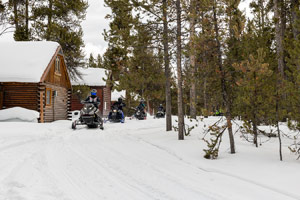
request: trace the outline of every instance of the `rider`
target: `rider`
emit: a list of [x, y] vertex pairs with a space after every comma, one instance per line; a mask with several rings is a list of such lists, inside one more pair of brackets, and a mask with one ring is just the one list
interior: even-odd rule
[[91, 95], [87, 97], [85, 101], [91, 103], [93, 103], [96, 108], [98, 108], [101, 102], [98, 96], [97, 95], [97, 91], [96, 89], [92, 89], [91, 91]]
[[[121, 123], [124, 123], [125, 118], [123, 110], [123, 106], [124, 107], [127, 105], [122, 101], [124, 100], [120, 97], [119, 96], [118, 101], [115, 102], [112, 106], [112, 108], [118, 108], [118, 110], [121, 114], [122, 120], [121, 118]], [[110, 111], [109, 116], [110, 119], [112, 113]]]
[[160, 111], [164, 112], [164, 108], [162, 104], [160, 104], [158, 108], [158, 111]]
[[85, 102], [93, 103], [93, 104], [97, 109], [95, 113], [100, 123], [100, 128], [103, 129], [103, 121], [101, 117], [101, 112], [100, 114], [99, 106], [101, 103], [101, 102], [98, 96], [97, 95], [97, 91], [96, 89], [92, 89], [91, 91], [91, 95], [86, 98]]
[[145, 113], [145, 106], [146, 108], [144, 100], [145, 99], [141, 99], [141, 100], [138, 106], [137, 107], [138, 111], [139, 109], [144, 115]]

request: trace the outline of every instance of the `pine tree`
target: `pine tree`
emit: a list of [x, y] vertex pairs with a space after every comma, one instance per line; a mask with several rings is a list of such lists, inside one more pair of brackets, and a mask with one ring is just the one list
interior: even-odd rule
[[196, 105], [197, 101], [196, 90], [196, 50], [195, 46], [196, 40], [196, 2], [195, 0], [191, 0], [190, 3], [189, 24], [190, 22], [190, 39], [189, 44], [190, 46], [189, 51], [189, 56], [191, 68], [191, 78], [190, 97], [190, 114], [191, 118], [196, 118]]
[[164, 90], [163, 88], [164, 78], [163, 72], [160, 61], [160, 57], [154, 53], [152, 46], [152, 41], [151, 30], [152, 29], [143, 24], [139, 23], [135, 25], [135, 30], [138, 32], [135, 36], [135, 40], [133, 44], [134, 48], [133, 47], [132, 57], [129, 58], [129, 64], [128, 71], [119, 79], [123, 83], [123, 87], [129, 92], [132, 92], [144, 98], [148, 103], [153, 102], [160, 101], [164, 100], [163, 94]]
[[162, 84], [165, 79], [164, 79], [162, 71], [160, 52], [156, 50], [156, 46], [153, 45], [154, 37], [151, 23], [141, 23], [138, 15], [134, 18], [132, 13], [134, 8], [134, 6], [131, 1], [122, 1], [116, 2], [106, 1], [107, 5], [112, 9], [112, 15], [108, 15], [107, 18], [111, 19], [110, 29], [105, 31], [105, 39], [109, 42], [109, 46], [104, 55], [103, 67], [112, 71], [110, 79], [113, 86], [115, 81], [119, 82], [117, 89], [121, 90], [126, 90], [127, 98], [126, 96], [127, 104], [132, 104], [130, 94], [137, 94], [146, 100], [148, 105], [164, 100], [162, 93], [164, 89]]
[[10, 0], [8, 3], [8, 7], [11, 11], [10, 14], [11, 22], [15, 27], [14, 35], [14, 39], [17, 41], [28, 41], [32, 39], [31, 32], [31, 30], [29, 26], [29, 19], [33, 16], [30, 16], [30, 7], [34, 6], [34, 1], [29, 2], [29, 0]]
[[[190, 64], [185, 67], [185, 82], [190, 88], [189, 94], [187, 94], [190, 98], [190, 108], [193, 109], [199, 110], [201, 114], [206, 116], [210, 114], [210, 111], [214, 110], [217, 107], [221, 107], [222, 101], [221, 103], [220, 98], [219, 81], [214, 74], [216, 70], [216, 46], [214, 34], [213, 17], [211, 14], [212, 2], [210, 1], [203, 1], [199, 2], [197, 1], [194, 6], [189, 5], [191, 10], [193, 6], [197, 11], [194, 18], [195, 22], [195, 26], [198, 27], [198, 31], [195, 32], [194, 37], [191, 38], [191, 26], [189, 32], [190, 32], [189, 45], [185, 53], [189, 55], [189, 60]], [[188, 16], [187, 20], [191, 23], [192, 17], [192, 11], [188, 10]], [[191, 108], [193, 104], [195, 104], [195, 108]], [[190, 109], [191, 116], [193, 116]], [[196, 85], [194, 90], [194, 84]], [[195, 61], [192, 62], [193, 58]], [[196, 62], [193, 64], [191, 63]]]
[[100, 54], [99, 55], [98, 53], [96, 62], [97, 64], [98, 69], [99, 68], [103, 68], [103, 62], [102, 58]]
[[91, 68], [97, 68], [97, 64], [94, 58], [92, 53], [90, 53], [90, 56], [88, 62], [88, 67]]
[[172, 129], [172, 120], [171, 115], [172, 111], [172, 107], [171, 102], [172, 104], [171, 93], [171, 72], [170, 68], [169, 51], [169, 41], [168, 36], [169, 38], [168, 18], [167, 7], [168, 3], [167, 0], [162, 0], [162, 9], [163, 17], [162, 15], [163, 27], [163, 36], [164, 56], [165, 74], [166, 80], [166, 84], [165, 88], [166, 94], [166, 131], [171, 131]]
[[83, 0], [64, 1], [62, 0], [41, 0], [36, 3], [32, 9], [33, 17], [34, 21], [33, 25], [34, 33], [34, 38], [41, 40], [55, 41], [59, 43], [62, 47], [66, 60], [68, 68], [69, 73], [73, 78], [77, 73], [76, 67], [83, 66], [83, 60], [84, 56], [82, 48], [84, 47], [84, 43], [82, 38], [83, 32], [80, 24], [85, 18], [86, 10], [88, 6], [87, 2]]
[[[289, 121], [288, 122], [289, 128], [292, 130], [300, 130], [299, 128], [300, 116], [298, 111], [300, 107], [299, 89], [300, 80], [299, 82], [300, 66], [299, 56], [300, 48], [299, 36], [300, 26], [300, 21], [299, 0], [293, 0], [289, 1], [285, 1], [283, 5], [281, 4], [280, 14], [282, 12], [281, 10], [286, 11], [280, 17], [287, 20], [282, 20], [286, 27], [284, 37], [284, 48], [285, 52], [284, 56], [285, 66], [284, 75], [284, 79], [280, 78], [281, 84], [278, 84], [278, 95], [284, 95], [284, 100], [280, 99], [278, 100], [279, 114], [279, 119], [282, 118], [288, 117]], [[294, 152], [299, 154], [300, 151], [298, 147], [294, 145], [294, 148], [289, 148]], [[283, 17], [286, 15], [286, 18]], [[281, 7], [285, 6], [284, 8]]]
[[127, 71], [128, 65], [128, 61], [129, 61], [128, 57], [131, 52], [130, 47], [132, 46], [133, 38], [131, 34], [131, 31], [136, 21], [132, 14], [133, 7], [128, 0], [115, 1], [105, 0], [105, 5], [111, 8], [112, 14], [105, 17], [111, 21], [109, 25], [110, 29], [104, 31], [104, 38], [108, 43], [108, 47], [104, 55], [104, 68], [108, 69], [112, 71], [111, 81], [119, 81], [120, 77], [123, 73]]
[[177, 45], [177, 56], [176, 54], [177, 62], [177, 72], [178, 86], [177, 84], [178, 90], [178, 98], [177, 102], [178, 106], [178, 139], [180, 140], [184, 140], [184, 121], [183, 104], [183, 100], [182, 81], [182, 43], [181, 39], [182, 35], [181, 18], [182, 11], [181, 10], [181, 4], [180, 0], [176, 0], [177, 21], [177, 32], [176, 36], [177, 40], [176, 39]]
[[250, 133], [254, 135], [253, 143], [258, 147], [258, 142], [257, 138], [259, 133], [258, 127], [264, 118], [268, 117], [266, 111], [270, 111], [272, 103], [271, 104], [272, 91], [274, 91], [270, 82], [273, 71], [269, 69], [269, 65], [264, 61], [266, 54], [263, 49], [258, 49], [256, 55], [250, 55], [248, 60], [244, 61], [240, 64], [236, 64], [234, 65], [237, 71], [241, 73], [241, 79], [236, 82], [240, 88], [237, 99], [236, 106], [239, 111], [239, 115], [240, 115], [247, 125], [247, 127], [251, 127]]
[[9, 30], [10, 26], [8, 26], [8, 17], [7, 4], [5, 4], [0, 0], [0, 36], [7, 32]]
[[149, 17], [148, 23], [153, 25], [153, 34], [157, 41], [156, 42], [161, 44], [163, 51], [163, 59], [165, 74], [165, 81], [166, 115], [166, 131], [172, 131], [172, 97], [171, 92], [172, 73], [170, 67], [170, 61], [171, 57], [170, 52], [170, 46], [172, 39], [173, 39], [171, 35], [169, 19], [170, 15], [170, 11], [173, 7], [172, 1], [166, 0], [149, 0], [151, 1], [144, 0], [140, 2], [136, 0], [132, 0], [135, 6], [141, 10]]

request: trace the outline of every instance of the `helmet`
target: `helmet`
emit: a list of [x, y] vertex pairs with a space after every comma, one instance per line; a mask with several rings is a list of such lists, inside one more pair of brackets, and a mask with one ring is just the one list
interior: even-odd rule
[[145, 102], [143, 98], [140, 100], [140, 103], [144, 103]]
[[159, 105], [162, 107], [162, 104]]
[[118, 99], [119, 104], [120, 103], [124, 100], [120, 97]]
[[94, 96], [98, 95], [97, 94], [97, 90], [96, 89], [92, 89], [91, 91], [91, 95]]

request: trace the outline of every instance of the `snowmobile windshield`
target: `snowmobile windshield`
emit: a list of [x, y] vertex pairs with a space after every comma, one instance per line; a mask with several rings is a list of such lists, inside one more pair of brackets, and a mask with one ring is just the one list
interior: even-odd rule
[[94, 105], [91, 103], [85, 103], [83, 109], [84, 113], [89, 114], [92, 110], [93, 112]]

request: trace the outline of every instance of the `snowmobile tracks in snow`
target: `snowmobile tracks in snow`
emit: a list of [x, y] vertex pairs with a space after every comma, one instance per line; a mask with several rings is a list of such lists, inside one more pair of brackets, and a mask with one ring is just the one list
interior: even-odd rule
[[174, 157], [190, 166], [198, 169], [205, 172], [209, 173], [213, 173], [218, 174], [222, 176], [225, 176], [243, 181], [263, 188], [270, 191], [286, 196], [292, 199], [299, 200], [300, 200], [300, 195], [298, 195], [284, 191], [280, 189], [272, 187], [269, 186], [258, 182], [253, 180], [248, 179], [238, 176], [234, 174], [219, 170], [212, 168], [207, 168], [199, 166], [195, 166], [178, 155], [174, 152], [168, 149], [161, 146], [145, 140], [140, 137], [127, 134], [127, 136], [132, 138], [140, 142], [142, 141], [143, 142], [146, 144], [150, 145], [163, 151], [169, 154]]

